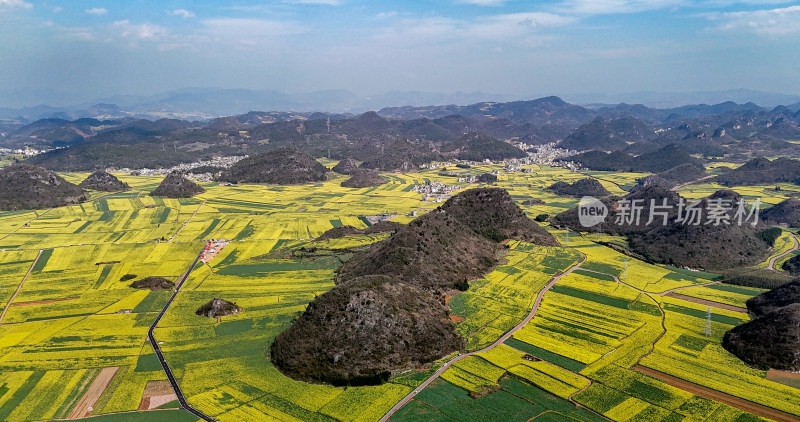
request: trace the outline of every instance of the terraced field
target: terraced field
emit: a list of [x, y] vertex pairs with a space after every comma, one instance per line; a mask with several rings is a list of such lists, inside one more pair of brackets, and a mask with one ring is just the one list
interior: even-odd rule
[[[394, 375], [384, 386], [340, 388], [294, 381], [280, 373], [269, 362], [268, 349], [273, 338], [290, 325], [312, 299], [332, 287], [334, 271], [356, 249], [382, 239], [387, 235], [359, 235], [319, 242], [311, 240], [336, 225], [368, 226], [366, 216], [379, 216], [406, 223], [412, 210], [423, 212], [439, 205], [410, 190], [414, 184], [432, 180], [455, 185], [457, 180], [432, 171], [385, 175], [391, 182], [375, 188], [350, 189], [339, 187], [344, 175], [319, 184], [299, 186], [220, 186], [204, 183], [207, 192], [190, 199], [164, 199], [147, 196], [161, 178], [118, 175], [134, 189], [123, 193], [92, 193], [90, 202], [51, 210], [0, 213], [0, 308], [6, 311], [0, 322], [0, 420], [50, 420], [85, 414], [107, 415], [96, 420], [135, 420], [138, 416], [167, 420], [196, 420], [173, 400], [153, 406], [166, 378], [147, 338], [148, 329], [172, 292], [128, 288], [131, 280], [157, 275], [173, 281], [185, 273], [208, 239], [232, 240], [210, 262], [196, 265], [154, 333], [190, 405], [217, 420], [377, 420], [445, 363]], [[766, 379], [768, 374], [748, 368], [719, 346], [724, 331], [747, 320], [747, 315], [721, 306], [738, 307], [762, 290], [717, 284], [716, 275], [647, 264], [595, 243], [599, 240], [621, 242], [625, 239], [552, 232], [565, 246], [557, 249], [510, 241], [502, 263], [484, 278], [471, 282], [469, 290], [449, 298], [452, 314], [471, 352], [492, 343], [527, 316], [537, 295], [552, 278], [586, 258], [579, 269], [560, 279], [545, 295], [534, 319], [500, 346], [458, 361], [393, 416], [392, 420], [620, 420], [758, 420], [735, 405], [712, 401], [700, 390], [683, 389], [657, 377], [657, 372], [791, 415], [800, 415], [800, 389]], [[543, 189], [558, 180], [571, 181], [587, 175], [544, 166], [528, 166], [532, 173], [500, 173], [499, 182], [530, 215], [554, 214], [576, 205], [577, 199], [557, 196]], [[223, 298], [243, 308], [239, 314], [216, 319], [195, 316], [196, 308], [214, 298]], [[590, 172], [612, 193], [622, 194], [642, 175]], [[712, 186], [694, 185], [684, 188], [687, 194], [711, 193]], [[474, 174], [501, 169], [497, 166], [478, 166], [467, 170]], [[788, 248], [788, 235], [782, 236], [773, 256]], [[86, 174], [65, 174], [66, 179], [79, 183]], [[721, 305], [710, 307], [710, 335], [705, 335], [709, 303]], [[545, 205], [525, 205], [530, 198], [544, 199]], [[753, 195], [769, 194], [769, 189], [749, 188]], [[799, 188], [786, 186], [781, 195]]]

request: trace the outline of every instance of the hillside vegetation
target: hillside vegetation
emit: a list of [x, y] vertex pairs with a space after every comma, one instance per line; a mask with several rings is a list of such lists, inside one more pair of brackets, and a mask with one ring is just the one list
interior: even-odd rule
[[27, 164], [15, 164], [0, 168], [0, 211], [52, 208], [68, 205], [77, 204], [88, 199], [83, 189], [67, 181], [49, 170]]
[[285, 185], [300, 184], [325, 180], [327, 169], [309, 154], [297, 148], [286, 146], [272, 149], [241, 160], [225, 171], [216, 179], [220, 181], [234, 183], [263, 183]]

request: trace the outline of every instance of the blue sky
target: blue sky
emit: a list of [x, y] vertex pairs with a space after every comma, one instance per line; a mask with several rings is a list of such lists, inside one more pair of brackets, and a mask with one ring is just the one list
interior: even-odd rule
[[[117, 94], [149, 94], [186, 87], [248, 88], [300, 92], [342, 88], [364, 96], [388, 91], [483, 92], [529, 96], [648, 91], [681, 92], [705, 90], [749, 89], [800, 95], [800, 2], [773, 0], [555, 0], [551, 1], [473, 0], [403, 1], [331, 0], [240, 1], [234, 2], [202, 1], [0, 0], [0, 92], [41, 92], [42, 103], [54, 92], [69, 94], [75, 101]], [[8, 94], [0, 105], [14, 101]]]

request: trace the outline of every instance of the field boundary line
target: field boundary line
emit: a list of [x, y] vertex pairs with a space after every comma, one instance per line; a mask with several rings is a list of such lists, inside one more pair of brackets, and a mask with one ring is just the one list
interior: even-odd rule
[[781, 422], [796, 422], [800, 421], [800, 416], [795, 415], [735, 396], [685, 380], [681, 378], [638, 364], [632, 367], [631, 369], [648, 376], [658, 379], [667, 384], [688, 392], [744, 411], [755, 415], [764, 417]]
[[19, 284], [16, 290], [11, 297], [4, 308], [0, 316], [0, 322], [1, 324], [7, 312], [10, 308], [14, 300], [21, 290], [24, 284], [27, 280], [32, 272], [43, 252], [43, 249], [40, 249], [38, 254], [36, 258], [35, 258], [27, 272]]
[[177, 237], [181, 232], [191, 221], [196, 215], [199, 211], [202, 206], [206, 204], [207, 199], [206, 199], [199, 205], [195, 211], [183, 224], [174, 235], [170, 237], [167, 241], [167, 243], [171, 243], [173, 239]]
[[730, 311], [742, 313], [748, 313], [748, 309], [744, 308], [704, 299], [683, 295], [676, 293], [671, 293], [665, 297], [670, 297], [691, 302], [709, 306]]
[[561, 278], [568, 275], [578, 268], [585, 262], [587, 258], [585, 254], [581, 253], [581, 260], [575, 263], [565, 271], [555, 274], [551, 281], [544, 287], [538, 293], [533, 307], [526, 317], [518, 324], [504, 334], [498, 339], [490, 345], [478, 350], [462, 354], [459, 354], [446, 362], [433, 374], [425, 381], [417, 387], [389, 410], [378, 422], [387, 422], [393, 415], [407, 404], [421, 391], [442, 375], [451, 365], [456, 363], [461, 360], [476, 354], [485, 352], [490, 350], [505, 342], [517, 331], [525, 326], [533, 319], [537, 312], [544, 296]]
[[20, 229], [27, 227], [29, 224], [38, 219], [49, 213], [49, 212], [53, 210], [53, 208], [47, 210], [40, 214], [38, 214], [38, 211], [34, 210], [35, 214], [36, 212], [36, 217], [17, 227], [17, 229], [9, 233], [8, 233], [4, 236], [0, 237], [0, 241], [12, 235], [17, 233]]
[[[666, 314], [661, 303], [652, 296], [663, 296], [669, 292], [655, 293], [648, 292], [620, 280], [616, 275], [580, 268], [581, 270], [598, 274], [606, 275], [611, 277], [619, 284], [630, 288], [646, 296], [655, 303], [660, 312], [661, 320], [660, 322], [662, 330], [660, 334], [652, 341], [650, 350], [645, 354], [638, 358], [634, 366], [639, 364], [642, 360], [652, 354], [655, 350], [656, 344], [666, 335], [667, 331], [665, 322], [666, 318]], [[699, 287], [696, 285], [694, 286], [688, 286], [684, 288], [695, 287]], [[677, 290], [682, 288], [672, 289]]]

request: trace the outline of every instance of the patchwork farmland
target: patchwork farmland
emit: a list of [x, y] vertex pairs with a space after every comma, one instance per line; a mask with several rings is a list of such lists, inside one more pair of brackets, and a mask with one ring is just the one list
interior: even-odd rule
[[[605, 245], [625, 239], [557, 230], [545, 225], [564, 246], [546, 247], [510, 241], [501, 265], [448, 301], [458, 332], [466, 338], [464, 354], [486, 348], [522, 321], [551, 279], [573, 268], [544, 293], [534, 318], [501, 344], [448, 365], [452, 355], [426, 368], [395, 374], [382, 386], [344, 388], [295, 381], [282, 374], [269, 361], [269, 345], [317, 296], [332, 288], [335, 270], [360, 248], [385, 238], [388, 234], [357, 235], [314, 242], [323, 232], [343, 224], [366, 229], [369, 216], [405, 223], [440, 204], [412, 191], [413, 185], [433, 181], [469, 187], [433, 170], [402, 174], [383, 174], [390, 182], [374, 188], [340, 188], [344, 175], [311, 186], [203, 185], [207, 192], [190, 199], [163, 199], [146, 195], [160, 183], [160, 177], [118, 175], [133, 190], [110, 194], [93, 193], [88, 203], [49, 210], [0, 212], [0, 421], [71, 419], [91, 416], [93, 420], [197, 420], [182, 409], [147, 338], [147, 331], [173, 292], [129, 288], [130, 281], [151, 276], [177, 281], [211, 239], [227, 239], [228, 244], [217, 243], [213, 255], [194, 266], [154, 333], [189, 405], [216, 420], [376, 421], [411, 393], [409, 402], [391, 415], [391, 420], [688, 421], [800, 420], [800, 392], [795, 378], [751, 369], [721, 347], [722, 335], [749, 318], [741, 309], [747, 299], [765, 290], [719, 283], [718, 275], [650, 264], [629, 257]], [[578, 199], [561, 197], [544, 190], [553, 183], [591, 176], [614, 194], [624, 194], [642, 174], [597, 172], [574, 173], [562, 168], [531, 166], [531, 173], [504, 173], [501, 166], [481, 165], [468, 170], [475, 174], [500, 170], [499, 183], [531, 217], [561, 212], [577, 204]], [[214, 298], [223, 298], [243, 308], [240, 313], [215, 319], [194, 315], [198, 307]], [[799, 191], [799, 186], [786, 184], [779, 191], [766, 186], [733, 187], [747, 197], [758, 196], [773, 204]], [[793, 255], [791, 234], [787, 229], [777, 241], [772, 255], [779, 263]], [[687, 197], [707, 196], [721, 186], [689, 185], [679, 191]], [[418, 388], [446, 364], [447, 369], [423, 389]], [[87, 174], [64, 174], [69, 181], [80, 182]], [[525, 204], [531, 198], [542, 199], [544, 204]]]

